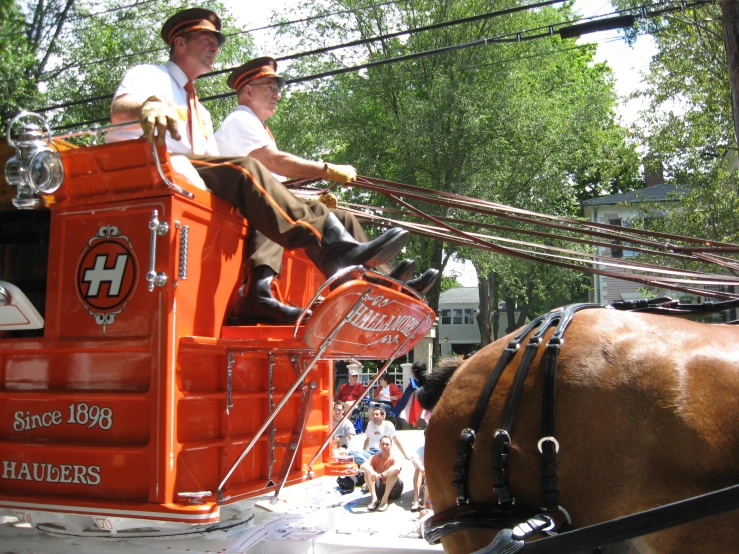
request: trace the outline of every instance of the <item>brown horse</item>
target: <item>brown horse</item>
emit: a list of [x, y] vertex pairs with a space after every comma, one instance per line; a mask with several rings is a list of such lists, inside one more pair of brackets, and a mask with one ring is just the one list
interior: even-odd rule
[[[624, 312], [608, 309], [589, 309], [576, 313], [564, 336], [557, 369], [555, 411], [560, 505], [568, 510], [575, 529], [656, 507], [739, 483], [739, 328], [726, 325], [709, 325], [664, 316]], [[434, 411], [426, 433], [425, 459], [428, 489], [436, 514], [457, 504], [457, 492], [452, 486], [457, 440], [466, 426], [489, 375], [513, 334], [492, 343], [464, 362], [456, 361], [430, 373], [418, 396], [423, 406]], [[512, 446], [508, 463], [510, 489], [518, 505], [537, 510], [541, 503], [541, 465], [537, 442], [541, 436], [543, 367], [540, 347], [526, 380], [516, 421], [511, 432]], [[641, 553], [737, 553], [739, 534], [735, 511], [634, 539], [628, 548]], [[505, 401], [526, 342], [503, 373], [485, 410], [471, 457], [469, 475], [470, 503], [496, 503], [492, 479], [493, 435], [500, 425]], [[470, 553], [489, 544], [498, 530], [481, 531], [458, 531], [441, 538], [446, 553]]]

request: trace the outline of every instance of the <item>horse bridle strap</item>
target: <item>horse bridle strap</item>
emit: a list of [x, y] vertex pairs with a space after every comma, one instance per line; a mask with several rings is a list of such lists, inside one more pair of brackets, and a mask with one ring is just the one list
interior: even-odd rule
[[524, 338], [545, 319], [545, 314], [535, 319], [522, 329], [506, 347], [488, 379], [472, 414], [468, 427], [463, 430], [458, 441], [457, 454], [454, 467], [454, 480], [452, 484], [457, 491], [457, 504], [466, 504], [469, 500], [468, 482], [469, 464], [472, 451], [476, 438], [476, 434], [490, 398], [502, 373], [516, 354]]
[[517, 509], [513, 511], [504, 510], [497, 504], [463, 504], [454, 505], [443, 511], [435, 514], [424, 520], [422, 527], [422, 536], [430, 544], [438, 544], [443, 536], [453, 532], [460, 531], [479, 530], [506, 527], [514, 527], [522, 521], [535, 516], [536, 512], [523, 509]]
[[543, 420], [548, 422], [541, 427], [543, 432], [540, 447], [542, 454], [542, 476], [543, 492], [546, 510], [557, 510], [558, 494], [556, 490], [556, 452], [554, 434], [554, 382], [559, 348], [563, 342], [563, 336], [575, 312], [588, 308], [603, 308], [598, 304], [573, 304], [539, 316], [522, 329], [507, 346], [489, 377], [474, 409], [468, 427], [463, 430], [460, 436], [455, 464], [453, 485], [456, 489], [458, 505], [469, 503], [469, 463], [479, 426], [498, 380], [517, 352], [522, 341], [532, 330], [539, 328], [530, 339], [514, 379], [504, 412], [503, 423], [495, 435], [493, 460], [494, 490], [502, 507], [510, 511], [515, 501], [508, 488], [507, 461], [511, 443], [510, 434], [521, 398], [526, 377], [547, 330], [556, 324], [555, 332], [547, 344], [547, 378], [545, 386]]

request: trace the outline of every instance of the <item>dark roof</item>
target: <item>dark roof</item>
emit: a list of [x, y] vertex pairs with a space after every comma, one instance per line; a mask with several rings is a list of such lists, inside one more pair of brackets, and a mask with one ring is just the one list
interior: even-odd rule
[[479, 291], [478, 287], [456, 287], [448, 290], [440, 294], [439, 304], [479, 304]]
[[660, 184], [621, 194], [600, 197], [583, 201], [582, 206], [610, 205], [622, 203], [661, 202], [669, 201], [668, 195], [678, 192], [679, 188], [675, 185], [665, 184]]

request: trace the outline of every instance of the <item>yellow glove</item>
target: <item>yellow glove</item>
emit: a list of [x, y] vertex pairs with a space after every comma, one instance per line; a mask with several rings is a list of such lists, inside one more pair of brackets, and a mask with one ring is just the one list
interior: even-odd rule
[[178, 122], [179, 118], [175, 110], [154, 95], [143, 102], [141, 109], [140, 122], [146, 142], [152, 143], [156, 129], [157, 142], [160, 146], [165, 143], [165, 134], [168, 129], [173, 139], [180, 140], [181, 137], [178, 128]]
[[329, 208], [333, 209], [337, 208], [337, 199], [335, 195], [329, 192], [325, 192], [318, 196], [318, 200]]
[[336, 181], [343, 183], [349, 183], [355, 181], [357, 177], [357, 173], [354, 167], [350, 165], [337, 165], [326, 163], [327, 178]]

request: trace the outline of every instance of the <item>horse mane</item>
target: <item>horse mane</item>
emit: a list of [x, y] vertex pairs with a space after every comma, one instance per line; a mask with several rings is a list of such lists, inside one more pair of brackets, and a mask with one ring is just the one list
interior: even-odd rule
[[424, 364], [423, 368], [412, 367], [414, 377], [420, 386], [417, 392], [417, 397], [421, 406], [427, 410], [433, 410], [440, 398], [450, 378], [457, 369], [463, 362], [462, 358], [454, 357], [443, 359], [436, 364], [431, 373], [427, 372]]

